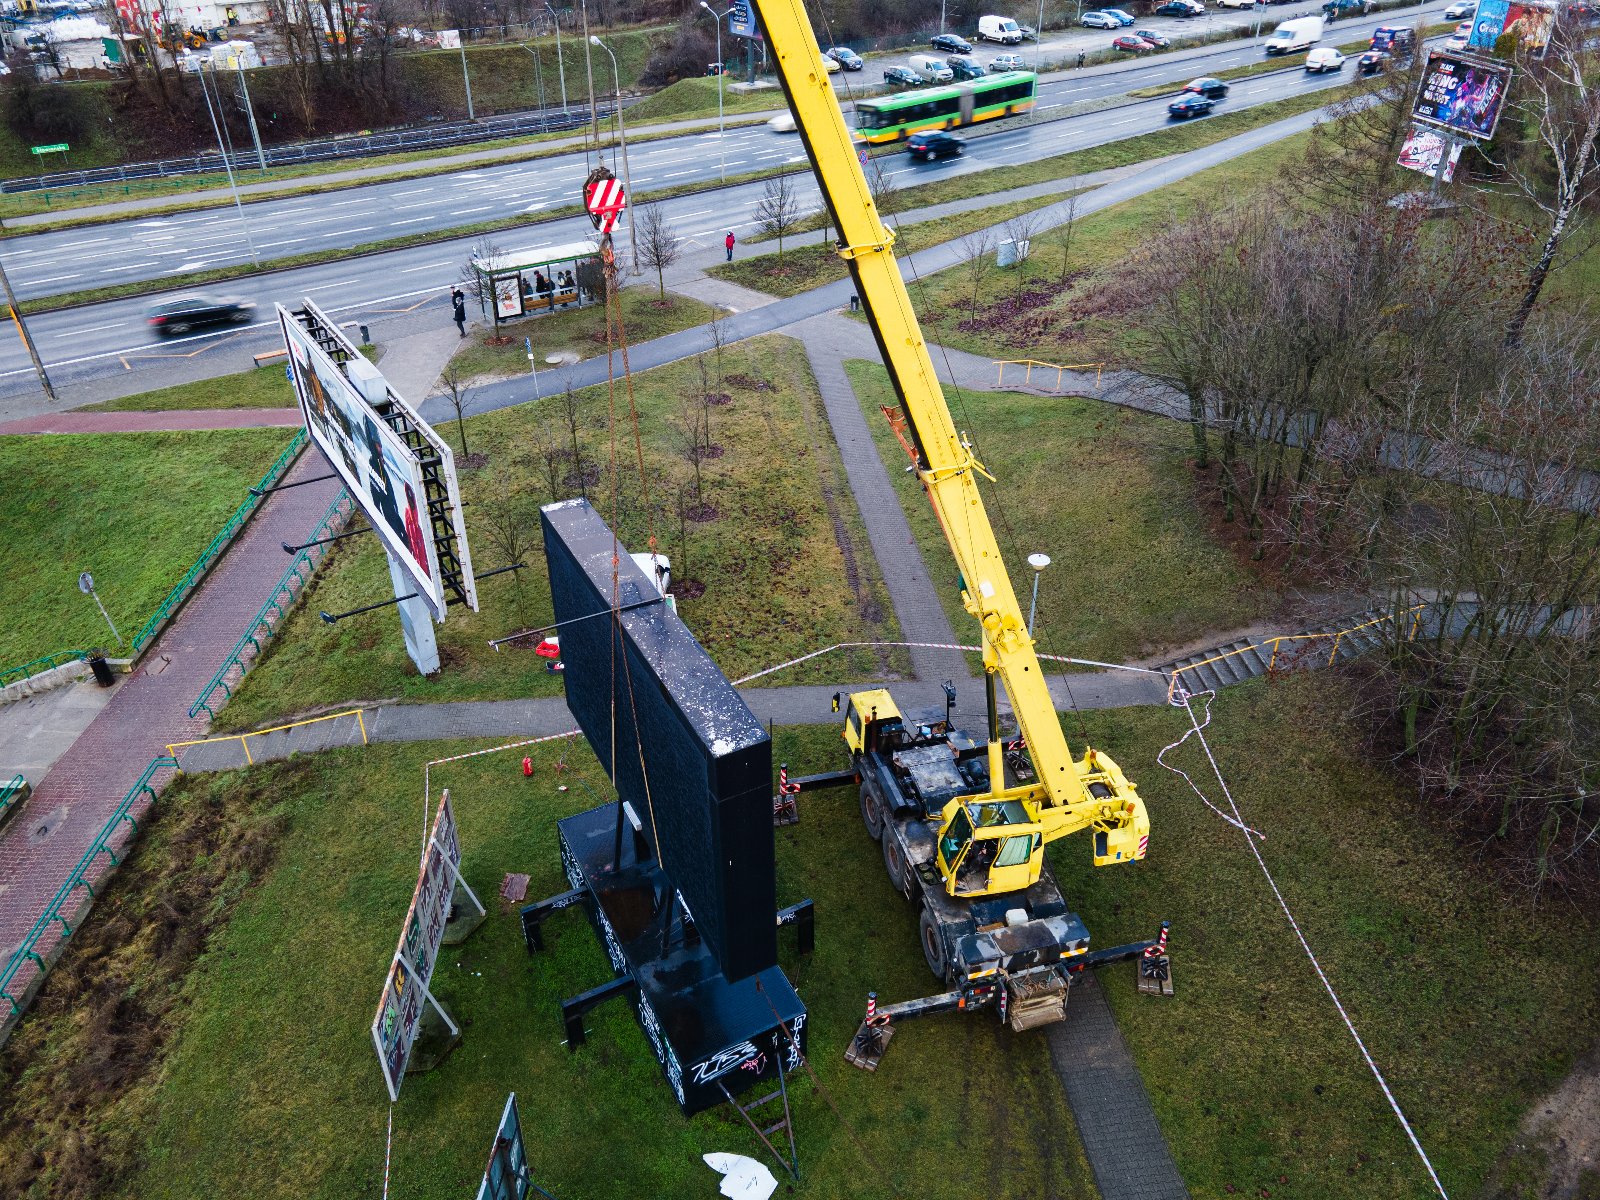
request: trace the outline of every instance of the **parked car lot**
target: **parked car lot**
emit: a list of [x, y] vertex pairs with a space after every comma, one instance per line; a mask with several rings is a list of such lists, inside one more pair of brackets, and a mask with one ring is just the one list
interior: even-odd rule
[[847, 71], [861, 71], [864, 67], [864, 60], [851, 49], [847, 47], [831, 47], [824, 51], [825, 56], [836, 61]]
[[1119, 51], [1134, 53], [1148, 53], [1156, 48], [1139, 36], [1123, 35], [1114, 39], [1111, 44], [1113, 48]]
[[985, 67], [971, 58], [958, 55], [953, 55], [945, 60], [955, 80], [959, 81], [982, 78], [987, 72]]
[[995, 74], [1012, 71], [1025, 69], [1024, 59], [1020, 55], [1013, 53], [1004, 53], [996, 56], [989, 65], [988, 71]]
[[1202, 16], [1206, 13], [1205, 6], [1197, 0], [1168, 0], [1154, 9], [1155, 15], [1179, 18], [1188, 18]]
[[1122, 21], [1106, 12], [1096, 10], [1084, 13], [1080, 20], [1081, 26], [1089, 28], [1112, 29], [1122, 27]]
[[930, 40], [930, 44], [934, 49], [957, 54], [970, 54], [973, 48], [971, 44], [958, 35], [947, 33], [941, 33], [933, 36]]
[[1116, 8], [1108, 8], [1100, 10], [1118, 20], [1119, 24], [1125, 27], [1134, 25], [1138, 20], [1133, 15], [1123, 10]]
[[1168, 48], [1171, 44], [1170, 39], [1152, 30], [1139, 29], [1134, 31], [1133, 35], [1143, 40], [1156, 48]]
[[922, 86], [925, 81], [913, 71], [901, 66], [892, 66], [885, 68], [883, 75], [885, 83], [891, 86]]

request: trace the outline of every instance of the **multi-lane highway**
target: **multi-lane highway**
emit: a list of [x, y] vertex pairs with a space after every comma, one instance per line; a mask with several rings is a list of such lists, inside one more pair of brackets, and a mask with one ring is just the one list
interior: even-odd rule
[[[279, 253], [362, 244], [409, 230], [442, 229], [495, 215], [539, 211], [575, 202], [585, 171], [585, 157], [581, 154], [246, 206], [259, 253], [267, 242], [294, 242]], [[5, 262], [21, 295], [37, 295], [238, 260], [238, 219], [229, 208], [197, 214], [10, 239], [2, 245]], [[173, 364], [189, 355], [214, 357], [223, 344], [232, 364], [276, 340], [271, 324], [157, 344], [145, 329], [146, 297], [34, 315], [29, 327], [58, 387], [66, 388], [106, 374], [150, 377], [149, 387], [169, 381]], [[428, 305], [435, 321], [445, 318], [438, 300], [469, 256], [472, 238], [465, 238], [255, 276], [228, 284], [226, 290], [257, 302], [269, 318], [273, 302], [308, 296], [355, 319], [375, 322]], [[709, 246], [729, 227], [743, 236], [754, 231], [750, 212], [763, 187], [756, 183], [717, 188], [719, 139], [715, 131], [640, 145], [630, 151], [636, 192], [680, 184], [707, 186], [662, 203], [679, 236]], [[968, 155], [932, 165], [897, 159], [894, 174], [903, 185], [957, 173], [1004, 168], [1166, 127], [1165, 100], [1159, 98], [1052, 122], [1006, 128], [974, 139]], [[1124, 69], [1051, 80], [1040, 89], [1043, 108], [1125, 93], [1134, 87], [1259, 60], [1260, 49], [1240, 43], [1180, 62], [1157, 59], [1131, 63]], [[797, 139], [758, 127], [729, 131], [721, 145], [730, 173], [803, 160]], [[1238, 81], [1219, 109], [1225, 111], [1335, 85], [1342, 79], [1290, 70]], [[569, 217], [494, 236], [509, 248], [578, 241], [589, 232], [586, 219]], [[19, 345], [0, 342], [0, 397], [22, 395], [37, 386]], [[1343, 21], [1329, 41], [1352, 41], [1378, 21]], [[820, 202], [808, 176], [800, 181], [801, 203], [814, 207]], [[181, 257], [182, 267], [162, 266]]]

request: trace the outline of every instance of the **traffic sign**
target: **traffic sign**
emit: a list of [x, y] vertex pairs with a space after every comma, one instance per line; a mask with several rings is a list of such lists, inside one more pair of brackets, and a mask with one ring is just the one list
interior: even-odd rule
[[69, 145], [65, 143], [47, 145], [31, 147], [31, 152], [36, 155], [40, 155], [57, 152], [66, 153], [69, 149]]
[[867, 147], [863, 146], [858, 149], [858, 160], [863, 169], [868, 165], [869, 153]]
[[601, 178], [589, 182], [585, 187], [584, 202], [594, 227], [604, 235], [612, 232], [622, 211], [626, 206], [626, 198], [621, 182], [614, 178]]
[[92, 574], [86, 571], [80, 574], [78, 584], [81, 592], [85, 594], [93, 594], [95, 586]]

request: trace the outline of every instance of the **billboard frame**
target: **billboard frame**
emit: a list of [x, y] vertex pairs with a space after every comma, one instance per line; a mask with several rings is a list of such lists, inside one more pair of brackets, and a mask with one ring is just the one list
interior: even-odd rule
[[[389, 553], [416, 585], [417, 596], [440, 623], [448, 607], [459, 603], [477, 612], [478, 601], [453, 450], [366, 360], [336, 322], [307, 297], [298, 311], [276, 305], [294, 389], [309, 435], [357, 503]], [[308, 384], [299, 377], [302, 358], [315, 370], [318, 365], [364, 411], [403, 447], [416, 467], [424, 495], [416, 497], [418, 514], [425, 512], [430, 576], [419, 575], [408, 560], [415, 557], [383, 514], [373, 511], [374, 501], [341, 455], [329, 453], [310, 414]]]
[[[1424, 67], [1421, 85], [1413, 101], [1410, 116], [1413, 121], [1440, 129], [1456, 139], [1492, 140], [1509, 98], [1512, 69], [1509, 64], [1494, 62], [1464, 53], [1430, 49]], [[1438, 118], [1423, 112], [1424, 105], [1437, 102], [1428, 100], [1429, 84], [1439, 70], [1436, 64], [1453, 63], [1461, 70], [1457, 82], [1464, 82], [1468, 71], [1484, 72], [1498, 80], [1499, 94], [1492, 110], [1492, 117], [1486, 129], [1481, 130]]]
[[515, 1091], [511, 1092], [504, 1107], [477, 1195], [477, 1200], [524, 1200], [528, 1193], [530, 1183], [526, 1148], [522, 1133]]

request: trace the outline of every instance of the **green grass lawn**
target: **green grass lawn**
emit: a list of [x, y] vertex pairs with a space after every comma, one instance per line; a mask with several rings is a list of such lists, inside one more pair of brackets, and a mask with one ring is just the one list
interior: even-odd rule
[[[702, 461], [704, 500], [721, 514], [714, 520], [676, 520], [675, 487], [692, 487], [693, 472], [681, 439], [680, 400], [703, 395], [698, 362], [690, 360], [636, 376], [635, 392], [653, 501], [662, 506], [653, 528], [680, 584], [691, 579], [705, 586], [703, 595], [682, 598], [679, 612], [725, 671], [735, 677], [841, 641], [901, 639], [801, 348], [791, 340], [773, 335], [725, 349], [727, 405], [710, 407], [712, 439], [725, 453]], [[487, 641], [551, 620], [536, 508], [553, 499], [547, 469], [533, 441], [544, 436], [563, 454], [569, 436], [558, 399], [548, 399], [468, 420], [468, 449], [489, 461], [460, 470], [474, 564], [480, 572], [506, 564], [510, 556], [486, 534], [487, 522], [512, 503], [534, 545], [522, 551], [529, 570], [483, 581], [479, 614], [455, 610], [437, 633], [443, 669], [433, 680], [417, 676], [405, 654], [393, 613], [385, 610], [327, 626], [316, 614], [351, 608], [392, 595], [382, 551], [365, 538], [337, 550], [221, 718], [230, 728], [261, 727], [277, 717], [323, 704], [394, 697], [414, 701], [559, 695], [562, 683], [532, 651], [536, 637], [494, 653]], [[765, 681], [772, 684], [870, 678], [908, 670], [903, 652], [861, 650], [829, 656]], [[644, 550], [647, 537], [619, 363], [618, 446], [623, 482], [622, 532], [629, 549]], [[603, 467], [608, 458], [606, 389], [600, 386], [580, 395], [580, 440], [586, 464]], [[557, 461], [559, 499], [576, 493], [570, 459]], [[588, 494], [609, 515], [612, 489], [604, 474]], [[712, 392], [716, 390], [715, 355], [705, 357]], [[439, 430], [457, 444], [454, 421]]]
[[[606, 353], [606, 320], [604, 306], [598, 304], [583, 308], [570, 308], [500, 325], [474, 334], [450, 362], [463, 378], [489, 380], [525, 376], [530, 372], [524, 338], [531, 338], [538, 368], [544, 369], [546, 355], [559, 352], [575, 352], [580, 359]], [[631, 346], [708, 322], [716, 311], [712, 305], [670, 292], [663, 302], [653, 281], [621, 289], [624, 328]], [[509, 345], [486, 345], [486, 339], [496, 335], [513, 339]]]
[[[228, 1194], [262, 1200], [378, 1194], [389, 1108], [368, 1030], [415, 878], [423, 761], [468, 748], [451, 742], [322, 755], [239, 774], [188, 777], [167, 794], [145, 848], [96, 916], [9, 1047], [0, 1107], [0, 1185], [17, 1197], [78, 1194], [172, 1200]], [[530, 900], [564, 890], [554, 821], [591, 805], [604, 780], [584, 745], [558, 743], [433, 769], [434, 788], [449, 787], [460, 822], [464, 873], [491, 916], [464, 946], [444, 949], [433, 988], [465, 1029], [465, 1041], [438, 1070], [407, 1079], [395, 1110], [391, 1197], [472, 1194], [508, 1090], [516, 1090], [535, 1181], [554, 1195], [596, 1200], [715, 1195], [718, 1179], [699, 1159], [713, 1149], [764, 1157], [756, 1138], [726, 1109], [683, 1119], [626, 1003], [605, 1004], [587, 1016], [588, 1044], [572, 1053], [563, 1044], [558, 1001], [612, 977], [603, 950], [580, 912], [561, 913], [547, 925], [547, 953], [527, 957], [514, 911], [502, 910], [495, 897], [505, 872], [530, 873]], [[808, 960], [780, 933], [781, 960], [809, 1008], [810, 1061], [826, 1097], [803, 1071], [790, 1080], [803, 1177], [794, 1194], [817, 1198], [905, 1195], [1087, 1200], [1095, 1193], [1078, 1140], [1040, 1039], [1009, 1039], [995, 1020], [931, 1019], [901, 1033], [876, 1075], [843, 1063], [869, 989], [900, 998], [930, 991], [911, 909], [891, 892], [875, 845], [860, 828], [852, 791], [807, 796], [803, 824], [777, 834], [778, 902], [817, 901], [819, 948]], [[780, 731], [774, 761], [835, 762], [836, 730]], [[216, 888], [216, 903], [193, 914], [185, 964], [168, 942], [173, 911], [189, 917], [201, 882]], [[166, 885], [158, 864], [204, 851], [212, 879]], [[114, 1091], [85, 1089], [131, 1042], [141, 1055]], [[114, 1180], [69, 1193], [96, 1155], [126, 1165]], [[90, 1105], [97, 1136], [81, 1147], [65, 1101]], [[128, 997], [111, 1032], [93, 998], [111, 989]], [[56, 1173], [24, 1191], [35, 1149]], [[107, 944], [135, 922], [151, 936]], [[64, 996], [88, 987], [88, 1003], [74, 1009]], [[79, 1054], [98, 1054], [99, 1070], [84, 1070]], [[524, 752], [535, 763], [531, 781], [519, 774]]]
[[137, 411], [216, 410], [239, 408], [283, 409], [296, 407], [296, 400], [285, 375], [284, 366], [280, 363], [252, 369], [245, 372], [150, 391], [82, 407], [79, 411]]
[[[0, 1072], [0, 1185], [16, 1196], [335, 1197], [380, 1190], [388, 1106], [367, 1030], [415, 876], [423, 761], [469, 748], [452, 743], [345, 750], [179, 783], [11, 1042]], [[1385, 770], [1364, 757], [1340, 681], [1323, 674], [1230, 690], [1207, 734], [1280, 888], [1453, 1195], [1474, 1195], [1524, 1114], [1593, 1038], [1600, 950], [1591, 919], [1496, 890], [1473, 861], [1435, 834]], [[1127, 965], [1100, 975], [1192, 1196], [1323, 1200], [1420, 1200], [1434, 1193], [1240, 838], [1153, 759], [1187, 724], [1181, 711], [1153, 708], [1084, 714], [1084, 731], [1136, 779], [1152, 810], [1151, 855], [1141, 866], [1092, 870], [1083, 836], [1057, 842], [1049, 857], [1099, 946], [1151, 936], [1160, 918], [1172, 920], [1175, 998], [1139, 997]], [[465, 1028], [465, 1043], [435, 1072], [408, 1078], [395, 1112], [391, 1194], [399, 1198], [471, 1192], [507, 1091], [517, 1091], [536, 1181], [556, 1196], [611, 1197], [714, 1195], [703, 1151], [760, 1152], [750, 1134], [725, 1112], [681, 1119], [627, 1007], [609, 1003], [588, 1017], [589, 1042], [573, 1054], [562, 1047], [557, 1001], [610, 978], [604, 955], [580, 913], [561, 913], [547, 925], [547, 952], [531, 960], [495, 894], [505, 872], [529, 872], [531, 898], [563, 889], [553, 826], [603, 783], [585, 747], [535, 746], [531, 780], [517, 769], [525, 750], [434, 768], [431, 786], [452, 789], [468, 878], [491, 912], [471, 941], [442, 955], [435, 990]], [[802, 1074], [792, 1087], [806, 1196], [1091, 1197], [1095, 1194], [1040, 1031], [1008, 1034], [987, 1014], [947, 1014], [904, 1025], [875, 1076], [841, 1062], [868, 989], [890, 1002], [930, 991], [911, 907], [892, 895], [849, 790], [805, 794], [800, 825], [777, 833], [778, 902], [817, 901], [818, 950], [807, 962], [780, 936], [782, 961], [811, 1011], [810, 1059], [833, 1104]], [[778, 730], [773, 757], [805, 771], [839, 764], [835, 729]], [[1176, 758], [1215, 796], [1201, 752], [1188, 746]]]
[[[959, 426], [972, 436], [979, 459], [1000, 482], [980, 485], [1019, 599], [1028, 604], [1033, 580], [1026, 556], [1042, 550], [1055, 561], [1041, 578], [1037, 628], [1045, 652], [1123, 662], [1246, 624], [1270, 611], [1272, 597], [1254, 584], [1211, 539], [1192, 500], [1186, 465], [1188, 435], [1183, 425], [1082, 398], [953, 391], [948, 395]], [[894, 402], [886, 374], [879, 365], [853, 361], [846, 368], [953, 626], [965, 641], [974, 627], [961, 605], [955, 567], [930, 504], [905, 466], [907, 458], [879, 409]]]
[[0, 437], [0, 462], [7, 484], [0, 496], [0, 530], [8, 565], [0, 575], [0, 665], [13, 666], [57, 650], [107, 646], [115, 657], [120, 654], [92, 599], [78, 591], [79, 572], [92, 571], [100, 597], [125, 640], [130, 639], [207, 545], [293, 435], [290, 429], [201, 432]]
[[[717, 116], [719, 110], [718, 97], [718, 80], [711, 77], [681, 79], [627, 108], [625, 118], [629, 125]], [[787, 105], [780, 89], [766, 89], [753, 92], [735, 91], [730, 88], [722, 96], [721, 112], [724, 116], [786, 109]], [[737, 82], [734, 76], [727, 76], [727, 84]]]

